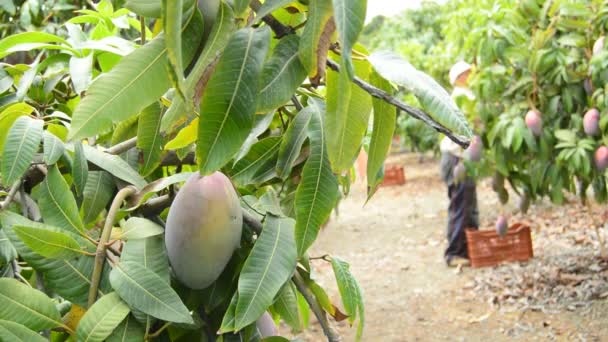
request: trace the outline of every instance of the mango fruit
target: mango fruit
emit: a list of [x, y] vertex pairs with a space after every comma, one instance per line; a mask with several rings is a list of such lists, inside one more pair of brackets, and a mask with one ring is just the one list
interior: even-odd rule
[[506, 217], [502, 215], [500, 215], [497, 220], [496, 223], [496, 231], [499, 236], [503, 237], [506, 235], [508, 228], [508, 223]]
[[583, 120], [583, 127], [586, 134], [590, 136], [597, 136], [600, 132], [599, 122], [600, 116], [598, 109], [594, 108], [590, 108], [585, 114]]
[[598, 171], [603, 172], [608, 166], [608, 147], [604, 146], [600, 146], [596, 151], [595, 153], [594, 160], [596, 167]]
[[540, 135], [542, 131], [542, 122], [541, 113], [536, 110], [531, 110], [529, 111], [528, 111], [525, 117], [525, 122], [527, 126], [530, 130], [535, 136], [540, 136]]
[[465, 156], [469, 161], [476, 162], [480, 161], [481, 159], [483, 149], [483, 145], [479, 136], [474, 136], [471, 141], [471, 142], [469, 146], [465, 152]]
[[217, 172], [202, 178], [198, 172], [190, 177], [178, 192], [169, 210], [165, 232], [165, 242], [169, 260], [176, 277], [184, 285], [193, 289], [204, 289], [213, 283], [220, 275], [228, 263], [233, 253], [240, 245], [242, 230], [242, 211], [237, 194], [230, 181], [223, 173]]
[[256, 322], [256, 328], [262, 339], [263, 338], [279, 335], [278, 330], [271, 316], [268, 312], [264, 312], [264, 313]]

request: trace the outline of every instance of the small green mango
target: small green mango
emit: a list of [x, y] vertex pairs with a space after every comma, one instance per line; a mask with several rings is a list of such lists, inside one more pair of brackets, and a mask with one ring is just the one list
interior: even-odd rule
[[165, 232], [165, 242], [169, 261], [178, 280], [186, 286], [193, 289], [204, 289], [213, 283], [220, 275], [229, 261], [233, 253], [240, 245], [242, 230], [242, 212], [237, 194], [228, 178], [219, 171], [211, 175], [202, 177], [197, 172], [187, 180], [176, 196], [169, 210]]

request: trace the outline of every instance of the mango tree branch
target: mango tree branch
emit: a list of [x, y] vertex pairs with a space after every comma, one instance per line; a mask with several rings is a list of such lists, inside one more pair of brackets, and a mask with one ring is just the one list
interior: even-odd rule
[[[378, 88], [355, 76], [353, 82], [372, 96], [380, 99], [398, 108], [414, 118], [422, 121], [433, 128], [438, 132], [442, 133], [462, 147], [466, 149], [471, 142], [468, 138], [455, 134], [450, 130], [435, 120], [423, 111], [417, 108], [409, 106], [395, 98], [388, 93]], [[292, 27], [285, 25], [269, 14], [261, 18], [275, 33], [278, 38], [282, 37], [296, 32]], [[335, 71], [339, 72], [340, 68], [337, 63], [328, 58], [325, 64]], [[253, 0], [249, 6], [257, 13], [261, 5], [258, 0]]]
[[20, 178], [10, 189], [4, 201], [0, 203], [0, 211], [6, 209], [8, 206], [13, 200], [15, 196], [21, 187], [22, 181]]
[[95, 255], [95, 261], [88, 298], [88, 307], [91, 307], [96, 300], [99, 285], [106, 257], [106, 245], [110, 238], [112, 229], [116, 215], [117, 215], [122, 204], [125, 199], [137, 191], [135, 187], [129, 186], [120, 190], [115, 197], [112, 203], [105, 222], [97, 248]]

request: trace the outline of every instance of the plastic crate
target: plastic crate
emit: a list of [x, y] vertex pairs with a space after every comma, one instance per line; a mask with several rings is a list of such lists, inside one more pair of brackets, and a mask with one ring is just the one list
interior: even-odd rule
[[383, 181], [382, 186], [388, 186], [401, 185], [405, 184], [404, 168], [402, 165], [392, 164], [385, 164], [384, 177]]
[[533, 250], [530, 227], [520, 223], [516, 223], [510, 227], [504, 237], [499, 236], [494, 230], [486, 230], [482, 231], [470, 229], [466, 230], [467, 245], [471, 266], [476, 268], [483, 267], [494, 266], [504, 262], [526, 261], [533, 257]]

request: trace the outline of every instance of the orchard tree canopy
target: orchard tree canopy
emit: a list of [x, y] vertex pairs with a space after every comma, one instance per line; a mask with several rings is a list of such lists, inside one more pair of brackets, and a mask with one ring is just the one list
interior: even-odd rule
[[[362, 336], [365, 314], [362, 290], [344, 260], [334, 255], [322, 258], [332, 266], [343, 303], [331, 303], [324, 289], [316, 283], [307, 252], [336, 205], [340, 192], [349, 193], [353, 166], [371, 122], [367, 180], [369, 197], [383, 180], [383, 166], [395, 130], [396, 108], [466, 147], [473, 134], [460, 110], [440, 84], [395, 53], [369, 51], [357, 41], [365, 21], [367, 1], [323, 0], [297, 1], [141, 0], [76, 2], [7, 1], [0, 5], [3, 23], [0, 44], [0, 166], [3, 201], [0, 207], [0, 340], [65, 340], [70, 336], [77, 341], [204, 340], [256, 341], [277, 334], [273, 323], [282, 320], [296, 331], [305, 329], [312, 311], [330, 341], [339, 340], [329, 322], [347, 319]], [[406, 104], [393, 95], [399, 87], [416, 97], [421, 109]]]

